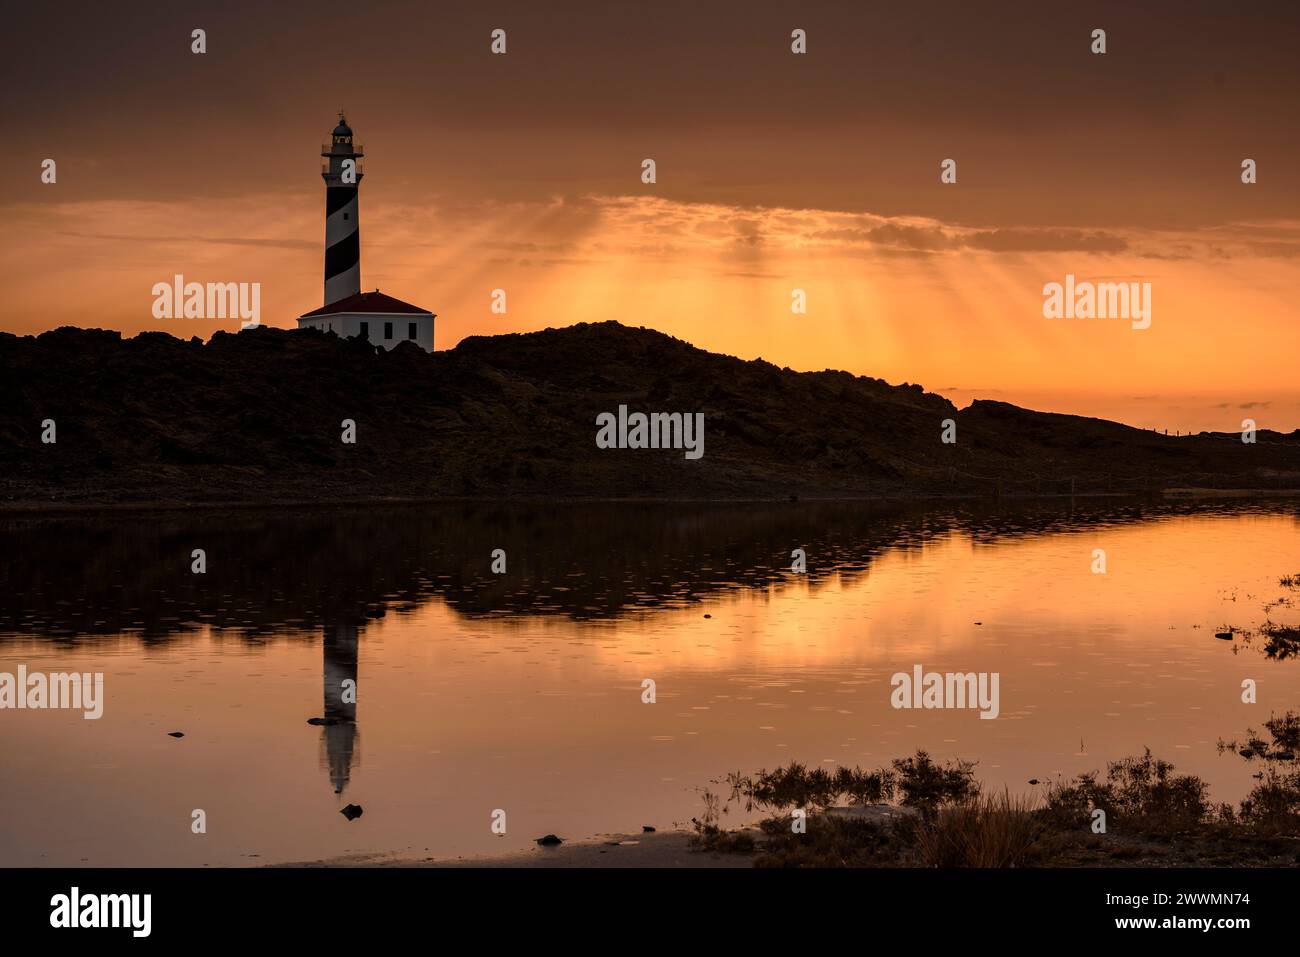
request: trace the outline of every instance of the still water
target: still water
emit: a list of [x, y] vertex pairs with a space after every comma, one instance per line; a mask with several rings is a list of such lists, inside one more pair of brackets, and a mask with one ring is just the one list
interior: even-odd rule
[[[754, 771], [791, 761], [875, 767], [923, 747], [936, 757], [975, 760], [982, 782], [1031, 793], [1029, 782], [1092, 769], [1145, 748], [1210, 782], [1213, 801], [1238, 801], [1252, 787], [1251, 767], [1214, 745], [1300, 703], [1300, 665], [1248, 635], [1267, 621], [1295, 625], [1300, 595], [1278, 581], [1300, 571], [1300, 527], [1294, 502], [1216, 506], [1062, 503], [978, 508], [839, 505], [573, 505], [117, 515], [109, 518], [12, 518], [0, 523], [0, 670], [103, 672], [104, 716], [95, 721], [69, 710], [0, 710], [0, 865], [242, 865], [382, 854], [435, 859], [516, 852], [549, 831], [570, 839], [684, 823], [702, 810], [699, 789], [731, 770]], [[889, 678], [919, 665], [927, 671], [998, 672], [1001, 714], [990, 721], [969, 710], [894, 710]], [[789, 571], [794, 548], [807, 551], [807, 574]], [[1243, 679], [1257, 681], [1259, 703], [1241, 702]], [[491, 833], [494, 810], [506, 810], [507, 835]], [[341, 703], [337, 689], [355, 679], [356, 703]], [[506, 574], [492, 574], [492, 550], [505, 550]], [[206, 812], [207, 833], [191, 833], [193, 810]], [[643, 680], [655, 681], [656, 702], [643, 704]], [[353, 822], [338, 812], [351, 802], [365, 809]], [[207, 572], [193, 573], [194, 549], [203, 549]]]

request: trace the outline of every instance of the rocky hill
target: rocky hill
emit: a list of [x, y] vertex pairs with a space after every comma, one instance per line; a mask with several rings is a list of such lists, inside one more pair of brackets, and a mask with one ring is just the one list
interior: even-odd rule
[[[451, 350], [428, 354], [407, 343], [390, 352], [320, 333], [266, 328], [187, 341], [153, 332], [125, 340], [116, 332], [63, 328], [33, 338], [0, 334], [0, 503], [9, 507], [60, 504], [343, 501], [405, 498], [599, 497], [606, 498], [753, 498], [1050, 494], [1157, 490], [1177, 486], [1268, 489], [1300, 489], [1300, 433], [1261, 433], [1253, 446], [1234, 433], [1173, 437], [1095, 419], [1035, 412], [982, 400], [963, 410], [915, 385], [895, 385], [842, 372], [806, 373], [706, 352], [662, 333], [608, 322], [524, 334], [468, 338]], [[596, 443], [596, 417], [623, 404], [631, 411], [704, 413], [706, 454], [692, 462], [679, 450], [600, 449]], [[956, 445], [940, 442], [945, 418], [956, 421]], [[42, 443], [42, 421], [54, 419], [57, 442]], [[356, 422], [356, 444], [342, 442], [344, 419]]]

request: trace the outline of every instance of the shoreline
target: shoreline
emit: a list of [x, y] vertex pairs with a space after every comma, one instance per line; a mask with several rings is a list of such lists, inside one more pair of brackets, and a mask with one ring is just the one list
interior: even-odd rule
[[508, 505], [620, 504], [628, 505], [685, 504], [735, 505], [754, 504], [849, 504], [906, 505], [948, 503], [978, 503], [1086, 500], [1158, 499], [1164, 501], [1193, 501], [1223, 499], [1249, 499], [1300, 498], [1300, 489], [1265, 489], [1167, 488], [1152, 492], [1132, 491], [1066, 493], [1062, 494], [948, 495], [919, 494], [913, 495], [759, 497], [753, 496], [729, 497], [604, 497], [600, 496], [420, 497], [375, 496], [344, 500], [288, 499], [192, 501], [163, 499], [125, 502], [44, 502], [38, 501], [0, 502], [0, 516], [24, 516], [208, 512], [302, 509], [341, 511], [363, 508], [459, 505], [503, 506]]
[[341, 857], [266, 865], [272, 868], [355, 868], [379, 867], [396, 868], [478, 869], [509, 868], [513, 869], [588, 868], [617, 869], [630, 868], [707, 869], [736, 869], [753, 867], [752, 855], [695, 849], [691, 845], [692, 833], [678, 828], [650, 833], [604, 834], [581, 840], [568, 841], [556, 847], [534, 847], [520, 851], [452, 858], [416, 857], [398, 853], [357, 854]]

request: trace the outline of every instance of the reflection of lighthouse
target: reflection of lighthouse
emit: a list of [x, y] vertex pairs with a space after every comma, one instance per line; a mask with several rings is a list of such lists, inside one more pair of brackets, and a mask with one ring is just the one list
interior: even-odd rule
[[358, 660], [358, 630], [355, 624], [337, 622], [325, 625], [323, 647], [323, 692], [324, 714], [323, 720], [321, 766], [327, 770], [336, 793], [342, 793], [348, 782], [354, 761], [359, 760], [359, 742], [356, 724]]

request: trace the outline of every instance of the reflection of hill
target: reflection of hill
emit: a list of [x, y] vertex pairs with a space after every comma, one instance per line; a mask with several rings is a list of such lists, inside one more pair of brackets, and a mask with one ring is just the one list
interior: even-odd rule
[[[8, 502], [225, 502], [338, 501], [380, 497], [501, 499], [506, 497], [741, 498], [1033, 494], [1203, 486], [1274, 489], [1300, 486], [1300, 434], [1259, 433], [1258, 445], [1244, 445], [1237, 434], [1171, 437], [1095, 419], [1034, 412], [983, 400], [963, 410], [915, 385], [898, 386], [842, 372], [804, 373], [703, 351], [660, 333], [605, 322], [521, 335], [468, 338], [452, 350], [429, 354], [406, 344], [388, 353], [321, 334], [264, 328], [236, 335], [219, 333], [207, 344], [150, 332], [123, 342], [116, 333], [65, 328], [33, 338], [0, 337], [0, 500]], [[690, 463], [680, 451], [598, 449], [595, 417], [622, 404], [634, 411], [699, 412], [705, 416], [705, 457]], [[58, 443], [42, 445], [38, 425], [48, 417], [58, 424]], [[344, 419], [356, 421], [356, 445], [339, 440]], [[941, 443], [942, 423], [956, 421], [957, 444]]]
[[[960, 527], [979, 539], [1032, 534], [1101, 522], [1127, 522], [1206, 509], [1186, 505], [1094, 504], [1073, 511], [1064, 503], [1035, 506], [925, 509], [845, 503], [793, 503], [784, 505], [604, 504], [493, 507], [474, 505], [353, 510], [122, 515], [104, 519], [14, 519], [0, 526], [0, 634], [72, 639], [132, 632], [147, 640], [163, 640], [205, 625], [256, 640], [287, 631], [321, 633], [439, 598], [462, 614], [564, 615], [579, 619], [608, 618], [638, 609], [682, 605], [731, 587], [764, 587], [788, 579], [792, 549], [808, 551], [808, 577], [814, 584], [832, 574], [860, 575], [885, 548], [912, 546]], [[490, 554], [496, 547], [507, 550], [508, 574], [490, 574]], [[191, 574], [191, 552], [198, 547], [206, 551], [207, 574]]]

